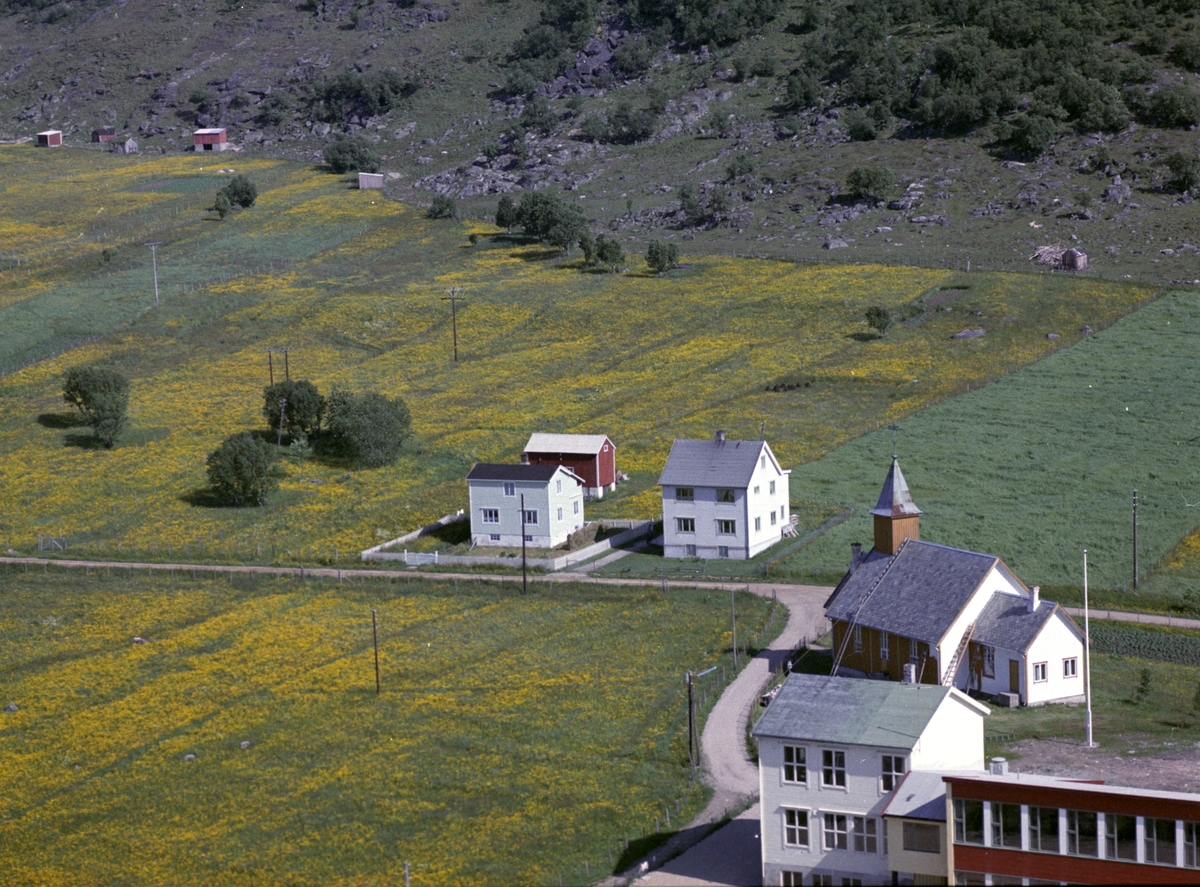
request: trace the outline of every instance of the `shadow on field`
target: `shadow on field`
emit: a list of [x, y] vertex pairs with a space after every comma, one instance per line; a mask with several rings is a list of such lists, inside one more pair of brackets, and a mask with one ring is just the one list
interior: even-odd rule
[[36, 420], [38, 424], [46, 428], [59, 430], [86, 426], [87, 422], [83, 415], [75, 411], [63, 411], [65, 412], [45, 413], [38, 415]]
[[884, 338], [877, 333], [871, 332], [855, 332], [847, 335], [847, 338], [863, 343], [879, 341]]
[[63, 446], [89, 450], [100, 450], [107, 449], [103, 440], [90, 433], [68, 433], [63, 436]]
[[547, 261], [554, 258], [560, 257], [564, 254], [561, 249], [553, 248], [534, 251], [511, 253], [510, 258], [519, 259], [528, 262]]
[[208, 487], [204, 487], [189, 491], [180, 495], [179, 500], [189, 505], [206, 508], [222, 508], [235, 507], [226, 502], [216, 491]]

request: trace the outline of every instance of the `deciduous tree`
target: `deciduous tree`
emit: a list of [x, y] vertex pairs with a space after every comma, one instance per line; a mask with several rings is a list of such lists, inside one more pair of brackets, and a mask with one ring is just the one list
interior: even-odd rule
[[64, 380], [63, 391], [64, 401], [78, 408], [84, 415], [88, 424], [106, 447], [112, 447], [117, 436], [125, 425], [130, 383], [127, 377], [114, 369], [94, 366], [77, 366], [69, 369]]

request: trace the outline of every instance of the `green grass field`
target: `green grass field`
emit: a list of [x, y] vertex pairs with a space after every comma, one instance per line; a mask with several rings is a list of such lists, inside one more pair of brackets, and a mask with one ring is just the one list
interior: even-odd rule
[[[1200, 366], [1192, 356], [1200, 329], [1200, 293], [1174, 291], [1072, 349], [1064, 350], [1025, 370], [902, 420], [897, 445], [904, 474], [921, 509], [921, 538], [999, 555], [1028, 583], [1082, 585], [1082, 548], [1089, 549], [1090, 581], [1097, 587], [1122, 585], [1132, 579], [1132, 492], [1139, 489], [1139, 543], [1142, 571], [1150, 571], [1200, 520], [1193, 506], [1200, 501], [1200, 468], [1196, 463], [1200, 401]], [[892, 448], [891, 432], [883, 430], [864, 436], [825, 457], [796, 468], [791, 476], [792, 492], [810, 498], [853, 505], [857, 514], [806, 549], [807, 565], [832, 575], [846, 568], [851, 540], [871, 542], [869, 511], [875, 504]], [[1108, 597], [1106, 606], [1137, 608], [1138, 596]]]
[[[20, 709], [0, 716], [0, 860], [6, 884], [397, 884], [411, 861], [414, 885], [587, 883], [633, 860], [623, 848], [646, 849], [699, 810], [708, 796], [688, 778], [683, 673], [715, 665], [731, 668], [728, 593], [534, 586], [523, 596], [518, 587], [430, 581], [301, 584], [290, 580], [215, 580], [13, 570], [0, 575], [0, 696]], [[770, 601], [739, 594], [739, 638], [751, 637], [767, 617]], [[383, 694], [375, 696], [370, 611], [378, 611]]]

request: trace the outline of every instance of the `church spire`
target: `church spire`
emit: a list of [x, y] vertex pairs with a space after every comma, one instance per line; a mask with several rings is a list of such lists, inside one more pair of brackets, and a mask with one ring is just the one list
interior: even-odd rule
[[919, 517], [922, 513], [915, 504], [910, 491], [899, 466], [897, 457], [893, 455], [891, 465], [875, 508], [871, 511], [874, 521], [874, 549], [883, 554], [894, 555], [903, 541], [908, 538], [919, 539]]

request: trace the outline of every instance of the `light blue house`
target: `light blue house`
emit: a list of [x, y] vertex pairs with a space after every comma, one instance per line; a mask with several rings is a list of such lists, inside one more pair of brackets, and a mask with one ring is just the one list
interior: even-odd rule
[[583, 493], [584, 481], [570, 470], [558, 465], [505, 464], [477, 463], [467, 475], [470, 500], [471, 535], [473, 544], [510, 547], [522, 545], [522, 496], [525, 544], [540, 548], [552, 548], [566, 542], [571, 533], [582, 527], [584, 522]]

